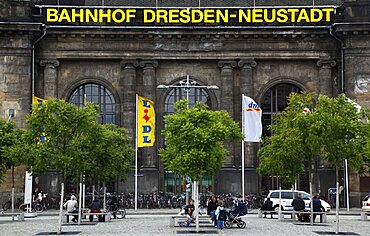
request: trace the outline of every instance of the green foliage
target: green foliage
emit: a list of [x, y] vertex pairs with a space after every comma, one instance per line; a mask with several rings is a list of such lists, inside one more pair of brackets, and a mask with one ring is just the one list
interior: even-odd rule
[[[314, 103], [315, 94], [302, 93], [304, 94], [291, 94], [289, 97], [289, 103], [287, 108], [275, 117], [275, 121], [271, 127], [272, 136], [264, 138], [262, 146], [258, 153], [261, 161], [258, 171], [263, 174], [271, 174], [283, 176], [287, 176], [293, 180], [298, 174], [303, 173], [305, 165], [311, 162], [312, 158], [319, 156], [327, 160], [334, 168], [341, 165], [345, 158], [349, 160], [349, 164], [357, 170], [360, 170], [363, 165], [363, 159], [361, 156], [363, 143], [366, 143], [364, 130], [365, 124], [361, 121], [362, 116], [357, 110], [353, 103], [343, 94], [335, 98], [330, 98], [324, 95], [319, 96], [316, 103]], [[311, 113], [303, 113], [305, 107], [310, 108]]]
[[330, 98], [326, 96], [319, 96], [315, 111], [312, 115], [314, 121], [310, 128], [310, 135], [308, 139], [312, 149], [318, 150], [321, 157], [327, 159], [333, 167], [341, 166], [344, 159], [348, 159], [349, 165], [358, 170], [362, 167], [361, 152], [361, 138], [364, 127], [364, 125], [361, 119], [361, 115], [351, 101], [343, 94], [342, 94], [335, 98]]
[[221, 168], [225, 158], [228, 153], [224, 146], [225, 140], [241, 140], [243, 136], [237, 123], [232, 120], [226, 111], [215, 111], [207, 110], [207, 106], [203, 103], [198, 103], [192, 108], [187, 108], [187, 101], [183, 100], [175, 103], [176, 113], [165, 117], [166, 126], [162, 132], [166, 138], [166, 147], [160, 150], [161, 159], [168, 169], [190, 177], [194, 180], [198, 180], [205, 175], [212, 175]]
[[20, 163], [20, 161], [9, 154], [8, 149], [12, 147], [20, 142], [21, 133], [22, 131], [16, 128], [15, 124], [11, 121], [7, 123], [4, 119], [0, 119], [0, 180], [3, 180], [3, 175], [6, 170], [13, 166], [21, 164]]
[[260, 164], [258, 168], [259, 173], [264, 174], [269, 174], [287, 177], [288, 179], [293, 180], [300, 174], [304, 172], [304, 167], [306, 162], [315, 155], [314, 153], [307, 144], [307, 138], [309, 135], [309, 127], [312, 123], [310, 114], [303, 112], [304, 108], [312, 108], [314, 100], [314, 94], [310, 93], [305, 93], [301, 94], [291, 93], [289, 97], [289, 105], [285, 110], [274, 117], [274, 123], [269, 127], [272, 133], [272, 136], [263, 138], [262, 146], [259, 150], [258, 155], [260, 159]]
[[130, 147], [130, 140], [124, 129], [118, 127], [112, 124], [107, 124], [105, 125], [99, 125], [95, 126], [91, 136], [83, 141], [86, 149], [90, 150], [89, 157], [89, 165], [88, 170], [85, 171], [85, 176], [90, 183], [96, 183], [97, 180], [104, 182], [109, 180], [113, 177], [119, 176], [123, 179], [127, 179], [127, 173], [130, 171], [131, 167], [130, 163], [134, 160], [133, 151], [132, 147]]
[[[96, 105], [89, 103], [84, 107], [78, 107], [61, 100], [53, 99], [49, 99], [41, 105], [34, 106], [31, 114], [27, 116], [27, 129], [23, 136], [23, 144], [13, 148], [12, 152], [12, 156], [23, 157], [32, 172], [37, 174], [45, 172], [49, 167], [57, 170], [65, 176], [69, 176], [74, 182], [78, 181], [81, 173], [85, 173], [87, 178], [95, 181], [104, 180], [121, 175], [124, 176], [132, 159], [132, 148], [129, 147], [129, 140], [126, 136], [124, 130], [112, 125], [102, 125], [95, 123], [98, 116]], [[45, 141], [41, 143], [40, 138], [41, 134], [45, 136]]]

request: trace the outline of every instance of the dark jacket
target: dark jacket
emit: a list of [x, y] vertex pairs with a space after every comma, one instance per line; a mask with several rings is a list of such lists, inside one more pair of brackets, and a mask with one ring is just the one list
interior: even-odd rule
[[273, 210], [273, 203], [272, 201], [267, 199], [264, 203], [261, 208], [261, 210]]
[[185, 210], [185, 214], [191, 216], [192, 216], [193, 213], [195, 208], [194, 205], [187, 205], [184, 210]]
[[101, 210], [101, 202], [99, 200], [95, 199], [90, 206], [90, 209], [93, 210]]
[[319, 198], [313, 198], [313, 211], [316, 212], [321, 212], [326, 210], [324, 208], [321, 204], [321, 202]]
[[217, 199], [215, 202], [211, 200], [210, 200], [207, 207], [207, 214], [210, 215], [213, 210], [214, 212], [217, 208]]
[[292, 203], [292, 204], [294, 211], [301, 211], [305, 209], [305, 203], [303, 199], [301, 198], [297, 198], [293, 200]]

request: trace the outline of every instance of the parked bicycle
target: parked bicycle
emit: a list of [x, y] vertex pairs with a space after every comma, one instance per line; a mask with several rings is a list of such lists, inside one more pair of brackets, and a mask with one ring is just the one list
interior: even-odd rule
[[[41, 212], [45, 209], [44, 208], [38, 201], [35, 201], [31, 203], [31, 207], [30, 211], [33, 212]], [[26, 212], [29, 207], [29, 204], [22, 204], [21, 206], [20, 204], [19, 210], [22, 211]]]
[[[2, 211], [4, 212], [8, 210], [9, 209], [11, 209], [12, 204], [11, 197], [9, 197], [9, 200], [5, 202], [2, 206]], [[21, 198], [17, 198], [16, 200], [15, 198], [14, 207], [16, 209], [18, 209], [21, 204], [22, 206], [23, 200]]]

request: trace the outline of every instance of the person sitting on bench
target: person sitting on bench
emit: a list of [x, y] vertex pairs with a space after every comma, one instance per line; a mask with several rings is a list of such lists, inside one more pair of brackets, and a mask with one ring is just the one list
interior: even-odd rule
[[[304, 211], [305, 209], [305, 203], [303, 199], [302, 200], [302, 195], [303, 194], [299, 193], [297, 194], [297, 198], [294, 199], [291, 204], [293, 206], [293, 210], [296, 211]], [[302, 214], [298, 213], [297, 212], [298, 219], [299, 221], [303, 221], [303, 217]]]
[[[271, 217], [272, 219], [273, 217], [273, 215], [274, 211], [273, 213], [274, 208], [273, 207], [273, 202], [269, 199], [271, 198], [267, 198], [264, 203], [261, 207], [261, 211], [270, 211]], [[264, 212], [264, 218], [266, 218], [267, 212]]]
[[[64, 204], [64, 208], [67, 208], [67, 212], [70, 213], [77, 213], [79, 212], [77, 199], [74, 195], [72, 195], [70, 200], [69, 200]], [[77, 215], [73, 215], [73, 217], [72, 221], [76, 223], [78, 221], [78, 217]]]
[[[91, 213], [101, 213], [102, 204], [101, 203], [99, 199], [94, 199], [91, 205], [90, 206]], [[104, 216], [102, 215], [97, 215], [99, 222], [104, 222], [105, 220]], [[93, 220], [93, 216], [95, 215], [90, 215], [89, 218], [90, 222], [94, 221]]]

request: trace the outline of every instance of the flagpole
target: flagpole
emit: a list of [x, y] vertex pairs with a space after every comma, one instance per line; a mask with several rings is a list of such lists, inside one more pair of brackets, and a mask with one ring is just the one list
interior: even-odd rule
[[136, 112], [135, 117], [136, 115], [135, 123], [136, 121], [135, 132], [135, 211], [137, 211], [137, 207], [138, 193], [137, 194], [138, 188], [137, 190], [138, 186], [137, 174], [138, 170], [138, 159], [137, 155], [138, 147], [138, 139], [137, 135], [138, 131], [138, 96], [136, 93], [136, 109], [135, 107]]
[[[242, 171], [242, 197], [243, 203], [245, 200], [245, 188], [244, 190], [245, 182], [244, 184], [245, 178], [245, 173], [244, 169], [245, 163], [245, 146], [244, 148], [245, 142], [243, 137], [241, 144], [242, 146], [241, 152], [242, 151], [241, 159]], [[243, 102], [244, 94], [242, 94], [241, 112], [242, 114], [242, 133], [244, 133], [244, 111]]]

